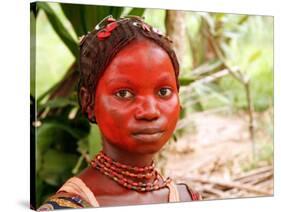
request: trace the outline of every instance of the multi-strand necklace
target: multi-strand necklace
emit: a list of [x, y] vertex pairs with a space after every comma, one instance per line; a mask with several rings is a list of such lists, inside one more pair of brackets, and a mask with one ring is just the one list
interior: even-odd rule
[[[103, 174], [107, 176], [112, 179], [119, 184], [128, 189], [143, 192], [151, 191], [160, 189], [167, 186], [167, 185], [172, 180], [169, 178], [163, 180], [162, 176], [156, 171], [154, 163], [149, 166], [142, 167], [132, 166], [120, 163], [114, 160], [109, 157], [101, 150], [91, 162], [92, 167], [95, 168]], [[145, 182], [149, 180], [151, 182]]]

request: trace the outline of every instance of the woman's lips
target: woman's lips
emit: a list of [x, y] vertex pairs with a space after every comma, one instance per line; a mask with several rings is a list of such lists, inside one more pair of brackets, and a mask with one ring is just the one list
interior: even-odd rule
[[164, 131], [158, 128], [143, 128], [145, 129], [138, 130], [132, 133], [132, 135], [136, 140], [144, 142], [155, 142], [157, 141], [163, 136], [164, 132]]

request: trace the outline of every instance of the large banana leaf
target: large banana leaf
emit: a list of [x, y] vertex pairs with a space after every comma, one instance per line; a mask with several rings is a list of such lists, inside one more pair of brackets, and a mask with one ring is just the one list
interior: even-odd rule
[[[106, 16], [111, 15], [115, 18], [119, 18], [124, 10], [124, 7], [101, 6], [89, 5], [85, 5], [69, 4], [61, 3], [60, 5], [66, 17], [71, 24], [77, 36], [78, 37], [85, 34], [89, 31], [91, 31], [96, 24]], [[52, 26], [65, 44], [73, 54], [77, 54], [77, 46], [76, 41], [72, 39], [69, 43], [71, 36], [67, 31], [65, 26], [63, 26], [62, 22], [48, 4], [40, 2], [39, 4], [39, 8], [43, 9], [46, 13]], [[51, 89], [42, 95], [43, 96], [38, 99], [38, 103], [48, 94], [58, 90], [61, 87], [60, 84], [64, 84], [65, 78], [69, 76], [68, 74], [59, 82], [53, 87], [51, 87], [56, 89]], [[132, 8], [128, 13], [123, 15], [135, 15], [142, 16], [146, 10], [143, 8]], [[76, 60], [75, 64], [78, 62]]]
[[145, 9], [143, 8], [133, 8], [128, 14], [128, 15], [143, 16], [143, 15], [145, 11]]
[[102, 19], [110, 14], [114, 17], [119, 17], [124, 9], [121, 7], [100, 6], [90, 5], [85, 5], [67, 4], [63, 3], [62, 2], [61, 7], [64, 13], [67, 18], [71, 23], [78, 37], [79, 36], [86, 34], [88, 31], [92, 30], [95, 25]]
[[44, 11], [48, 18], [52, 26], [58, 35], [66, 45], [71, 52], [75, 57], [78, 55], [78, 47], [77, 42], [71, 35], [65, 27], [60, 19], [52, 8], [45, 2], [38, 2], [38, 8], [42, 9]]
[[[54, 95], [61, 90], [65, 90], [65, 84], [69, 84], [69, 80], [74, 81], [79, 79], [72, 76], [71, 72], [76, 72], [76, 66], [73, 65], [64, 77], [38, 100], [38, 112], [44, 109], [60, 111], [57, 113], [52, 113], [56, 116], [51, 115], [44, 118], [41, 127], [37, 128], [36, 158], [37, 184], [36, 182], [37, 196], [37, 207], [41, 204], [48, 195], [56, 191], [57, 187], [69, 177], [79, 172], [86, 165], [83, 159], [85, 152], [91, 159], [101, 148], [101, 136], [98, 128], [95, 124], [90, 126], [88, 122], [82, 123], [77, 120], [80, 115], [76, 116], [74, 120], [68, 120], [67, 115], [72, 108], [77, 107], [77, 103], [75, 103], [71, 97], [75, 86], [67, 86], [70, 90], [67, 95]], [[56, 13], [48, 3], [39, 2], [37, 7], [45, 12], [50, 23], [58, 35], [71, 52], [77, 58], [78, 52], [77, 37], [83, 35], [92, 30], [95, 25], [106, 16], [111, 15], [115, 18], [119, 18], [123, 12], [124, 8], [120, 7], [98, 6], [88, 5], [60, 4], [62, 11], [72, 26], [77, 38], [73, 38], [63, 23], [66, 23]], [[137, 15], [142, 16], [145, 9], [135, 8], [128, 12], [129, 15]], [[41, 101], [45, 96], [49, 96], [48, 102], [41, 102]], [[77, 64], [77, 60], [73, 63]]]

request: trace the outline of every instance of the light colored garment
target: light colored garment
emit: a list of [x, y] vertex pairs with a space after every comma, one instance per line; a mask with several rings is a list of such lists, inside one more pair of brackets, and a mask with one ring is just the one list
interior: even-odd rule
[[[76, 177], [71, 177], [58, 191], [58, 192], [62, 191], [74, 194], [79, 195], [93, 207], [99, 207], [99, 204], [95, 197], [93, 193], [80, 178]], [[169, 202], [176, 202], [180, 201], [179, 196], [179, 194], [175, 184], [172, 181], [167, 185], [169, 189]]]
[[[56, 194], [50, 197], [37, 211], [51, 211], [55, 209], [66, 208], [81, 208], [96, 207], [100, 207], [100, 206], [94, 194], [80, 178], [76, 177], [72, 177], [65, 182], [62, 187], [58, 190]], [[169, 181], [171, 182], [167, 184], [169, 191], [169, 195], [168, 202], [179, 202], [180, 200], [178, 189], [176, 185], [173, 181]], [[195, 200], [201, 200], [199, 193], [195, 192], [186, 185], [188, 191], [190, 195], [192, 201]]]

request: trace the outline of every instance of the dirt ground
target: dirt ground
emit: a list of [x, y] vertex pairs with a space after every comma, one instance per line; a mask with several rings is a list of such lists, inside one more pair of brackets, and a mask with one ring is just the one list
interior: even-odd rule
[[248, 129], [247, 114], [243, 113], [237, 114], [225, 114], [207, 113], [196, 113], [185, 119], [185, 127], [192, 128], [176, 141], [168, 144], [159, 156], [162, 162], [158, 164], [163, 174], [172, 178], [177, 182], [184, 181], [203, 194], [204, 199], [215, 199], [272, 195], [273, 191], [273, 177], [272, 154], [267, 153], [266, 157], [260, 158], [260, 152], [264, 146], [268, 146], [272, 147], [272, 136], [269, 131], [273, 125], [270, 112], [255, 114], [255, 158], [253, 158], [253, 145], [249, 135]]

